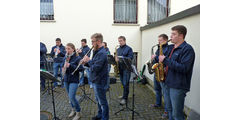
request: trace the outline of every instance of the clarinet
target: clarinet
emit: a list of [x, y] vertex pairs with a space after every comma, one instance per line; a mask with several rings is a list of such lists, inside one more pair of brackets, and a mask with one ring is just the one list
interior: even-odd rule
[[69, 56], [67, 52], [66, 55], [66, 57], [63, 68], [62, 73], [62, 78], [64, 79], [65, 74], [67, 69], [66, 64], [67, 63], [69, 63], [70, 58], [70, 54]]
[[[83, 61], [81, 60], [76, 68], [72, 73], [72, 75], [77, 71], [80, 66], [81, 64], [82, 66]], [[84, 56], [84, 57], [89, 55], [91, 51], [94, 47], [93, 45], [92, 47]]]

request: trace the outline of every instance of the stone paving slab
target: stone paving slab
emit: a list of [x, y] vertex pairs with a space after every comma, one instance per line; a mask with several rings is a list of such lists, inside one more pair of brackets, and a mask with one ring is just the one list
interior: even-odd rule
[[[139, 116], [135, 114], [134, 116], [136, 120], [160, 120], [160, 116], [163, 112], [163, 108], [149, 108], [149, 105], [155, 103], [155, 95], [147, 86], [140, 84], [135, 84], [135, 111], [136, 111], [141, 114]], [[122, 108], [126, 106], [120, 106], [118, 96], [122, 95], [122, 86], [120, 82], [115, 83], [117, 84], [111, 84], [110, 92], [111, 93], [107, 92], [107, 97], [109, 104], [109, 110], [110, 120], [130, 120], [132, 116], [132, 112], [128, 111], [123, 111], [116, 115], [114, 113], [121, 109]], [[56, 110], [56, 116], [62, 120], [70, 120], [73, 118], [67, 118], [68, 115], [71, 111], [71, 107], [68, 100], [67, 95], [64, 88], [59, 87], [54, 90], [58, 91], [54, 93], [55, 98]], [[97, 105], [90, 101], [85, 99], [80, 105], [81, 109], [81, 120], [91, 120], [91, 118], [97, 114]], [[53, 116], [52, 97], [47, 93], [46, 93], [42, 95], [41, 91], [40, 98], [40, 110], [43, 111], [47, 111], [52, 113]], [[129, 96], [128, 105], [131, 109], [132, 107], [132, 83], [130, 83], [130, 92]], [[90, 89], [88, 85], [86, 85], [86, 93], [90, 93], [92, 95], [88, 96], [95, 101], [93, 89]], [[79, 87], [77, 91], [77, 96], [81, 96], [83, 93], [82, 91]]]

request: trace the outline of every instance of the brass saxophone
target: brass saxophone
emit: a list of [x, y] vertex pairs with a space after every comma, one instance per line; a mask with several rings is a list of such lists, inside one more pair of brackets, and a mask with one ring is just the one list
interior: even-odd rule
[[[162, 62], [158, 63], [155, 63], [152, 67], [152, 68], [155, 72], [155, 76], [157, 81], [159, 82], [163, 82], [165, 80], [164, 71], [164, 66]], [[164, 42], [159, 45], [159, 54], [162, 55], [163, 55], [163, 53], [162, 46], [166, 44], [170, 41], [172, 40], [167, 40], [169, 41]]]
[[[148, 62], [147, 60], [147, 63], [146, 63], [148, 67], [148, 70], [149, 74], [153, 74], [154, 72], [152, 68], [153, 64], [152, 65], [153, 60], [151, 58]], [[153, 46], [152, 45], [151, 52], [151, 57], [154, 53], [154, 50], [153, 52], [154, 47], [158, 46], [158, 44], [157, 44]]]
[[[119, 66], [117, 61], [116, 64], [114, 66], [114, 76], [117, 77], [118, 77], [119, 73]], [[115, 48], [115, 57], [119, 56], [118, 55], [117, 53], [117, 49], [119, 46], [118, 44]]]

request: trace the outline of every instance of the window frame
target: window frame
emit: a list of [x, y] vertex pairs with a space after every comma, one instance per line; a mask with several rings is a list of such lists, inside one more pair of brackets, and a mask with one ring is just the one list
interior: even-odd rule
[[115, 21], [115, 6], [116, 0], [113, 0], [113, 23], [116, 24], [138, 24], [138, 0], [136, 0], [136, 21], [134, 22], [125, 22], [119, 21]]
[[[53, 15], [52, 15], [52, 19], [44, 19], [44, 18], [41, 18], [41, 11], [40, 11], [40, 20], [41, 22], [47, 22], [50, 21], [50, 22], [55, 22], [55, 10], [54, 10], [54, 0], [52, 0]], [[40, 4], [41, 4], [41, 0], [40, 0]], [[51, 1], [51, 0], [48, 1]], [[40, 6], [41, 7], [41, 6]], [[41, 8], [40, 9], [41, 9]]]
[[[149, 22], [148, 17], [149, 7], [148, 3], [149, 4], [148, 0], [147, 1], [147, 24], [150, 24], [161, 21], [161, 20], [153, 22]], [[166, 18], [169, 17], [169, 4], [170, 0], [166, 0], [167, 4], [167, 11], [166, 9], [167, 15], [166, 13]]]

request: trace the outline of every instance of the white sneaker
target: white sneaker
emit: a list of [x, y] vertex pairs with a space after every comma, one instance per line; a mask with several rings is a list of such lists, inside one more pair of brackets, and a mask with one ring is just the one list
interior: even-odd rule
[[122, 105], [126, 104], [126, 100], [124, 99], [123, 98], [120, 102], [121, 106]]
[[69, 117], [69, 118], [74, 116], [76, 112], [75, 111], [73, 108], [72, 110], [68, 117]]
[[120, 96], [117, 98], [122, 99], [123, 96]]
[[80, 112], [76, 112], [76, 114], [74, 118], [71, 120], [79, 120], [80, 116]]

